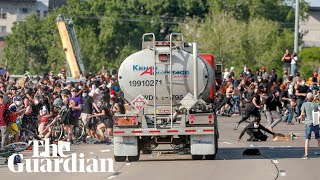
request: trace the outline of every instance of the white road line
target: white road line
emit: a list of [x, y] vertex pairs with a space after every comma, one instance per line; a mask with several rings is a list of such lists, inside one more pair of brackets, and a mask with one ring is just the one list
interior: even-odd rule
[[279, 163], [278, 160], [273, 160], [271, 161], [275, 164], [278, 164]]
[[284, 170], [280, 170], [280, 176], [286, 176], [286, 171]]
[[222, 142], [225, 144], [231, 145], [233, 143], [226, 142]]
[[102, 152], [110, 152], [110, 150], [108, 149], [106, 150], [99, 150]]
[[107, 178], [108, 179], [112, 179], [116, 177], [116, 175], [114, 175]]
[[131, 163], [126, 163], [126, 167], [127, 166], [131, 165]]

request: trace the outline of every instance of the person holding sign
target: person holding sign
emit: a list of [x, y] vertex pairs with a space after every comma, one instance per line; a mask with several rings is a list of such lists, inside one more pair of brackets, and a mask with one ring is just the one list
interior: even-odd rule
[[319, 126], [319, 116], [317, 120], [313, 118], [313, 116], [314, 112], [318, 112], [319, 110], [318, 106], [316, 103], [312, 102], [313, 100], [313, 95], [312, 93], [308, 93], [307, 96], [307, 102], [303, 103], [302, 107], [301, 108], [301, 119], [304, 119], [305, 127], [306, 138], [305, 145], [305, 155], [301, 158], [304, 159], [309, 159], [308, 155], [309, 145], [309, 141], [311, 140], [311, 136], [312, 130], [315, 134], [315, 138], [316, 140], [317, 138], [319, 150], [320, 149], [320, 145]]

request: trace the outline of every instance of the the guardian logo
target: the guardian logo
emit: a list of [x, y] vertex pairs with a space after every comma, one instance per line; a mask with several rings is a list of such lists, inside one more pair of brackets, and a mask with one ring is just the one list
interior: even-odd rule
[[[99, 159], [93, 158], [85, 159], [84, 153], [74, 153], [67, 155], [65, 153], [70, 151], [70, 143], [65, 143], [57, 145], [53, 144], [50, 144], [49, 139], [45, 139], [45, 142], [36, 140], [29, 142], [29, 144], [33, 143], [33, 154], [32, 159], [24, 159], [22, 154], [15, 154], [11, 155], [8, 159], [8, 166], [9, 170], [15, 173], [26, 172], [59, 172], [76, 173], [87, 172], [91, 173], [102, 172], [113, 172], [113, 159], [110, 158], [106, 159]], [[14, 162], [17, 155], [22, 159], [22, 163], [17, 163], [17, 167], [15, 167]], [[39, 152], [39, 145], [44, 145], [46, 151], [42, 152]]]

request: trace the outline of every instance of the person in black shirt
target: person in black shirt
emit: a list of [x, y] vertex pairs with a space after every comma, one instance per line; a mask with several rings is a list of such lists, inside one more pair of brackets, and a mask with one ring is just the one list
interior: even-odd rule
[[260, 124], [261, 119], [258, 117], [256, 117], [255, 120], [245, 127], [242, 132], [241, 132], [239, 136], [238, 141], [240, 141], [245, 132], [246, 133], [251, 137], [247, 140], [250, 141], [265, 141], [267, 140], [267, 136], [262, 133], [261, 130], [262, 130], [269, 133], [273, 135], [275, 135], [275, 133], [270, 131], [271, 130], [266, 129], [263, 125]]
[[[82, 101], [83, 103], [82, 108], [81, 119], [83, 122], [85, 126], [86, 132], [92, 139], [94, 135], [94, 133], [90, 130], [95, 128], [92, 127], [94, 123], [91, 122], [89, 116], [93, 114], [93, 108], [94, 106], [97, 110], [98, 109], [91, 96], [88, 95], [90, 91], [87, 89], [86, 88], [82, 94]], [[82, 139], [85, 141], [86, 141], [86, 139]]]
[[281, 110], [282, 108], [282, 107], [281, 103], [279, 99], [280, 91], [279, 89], [275, 89], [268, 97], [266, 100], [265, 104], [266, 110], [265, 112], [267, 117], [268, 124], [266, 127], [271, 131], [273, 131], [273, 127], [275, 127], [280, 121], [281, 123], [281, 118], [279, 112], [278, 113], [277, 108], [278, 106]]
[[97, 126], [97, 130], [99, 134], [100, 138], [100, 140], [96, 141], [95, 144], [106, 143], [110, 143], [110, 140], [105, 137], [103, 131], [105, 128], [107, 131], [109, 136], [113, 136], [113, 122], [112, 115], [109, 108], [107, 106], [103, 105], [102, 101], [98, 101], [97, 104], [97, 106], [99, 110], [99, 112], [94, 114], [95, 115], [90, 116], [90, 118], [93, 117], [99, 117], [100, 119], [99, 125]]
[[245, 112], [244, 118], [243, 116], [240, 121], [236, 123], [234, 130], [236, 130], [241, 123], [245, 121], [252, 115], [253, 115], [260, 118], [259, 108], [260, 109], [262, 107], [260, 98], [261, 90], [260, 92], [259, 88], [255, 88], [253, 98], [252, 96], [252, 100], [250, 104], [247, 108]]
[[284, 56], [283, 54], [282, 60], [284, 63], [284, 71], [291, 72], [291, 54], [289, 53], [289, 49], [286, 49], [285, 52]]
[[297, 116], [299, 117], [301, 114], [301, 108], [303, 103], [305, 102], [307, 93], [311, 91], [310, 90], [308, 86], [306, 86], [306, 82], [304, 78], [303, 80], [298, 80], [299, 83], [300, 81], [300, 83], [297, 88], [295, 94], [297, 97]]
[[283, 83], [280, 87], [281, 90], [280, 95], [280, 99], [282, 103], [284, 108], [286, 108], [285, 117], [284, 115], [282, 119], [285, 123], [286, 121], [288, 125], [293, 125], [292, 121], [294, 112], [295, 99], [291, 98], [290, 97], [288, 91], [286, 89], [286, 85], [284, 84]]

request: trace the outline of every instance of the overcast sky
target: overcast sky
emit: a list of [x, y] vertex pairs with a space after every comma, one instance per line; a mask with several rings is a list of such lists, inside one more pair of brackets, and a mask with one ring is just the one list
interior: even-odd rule
[[309, 5], [312, 7], [316, 6], [314, 7], [320, 7], [320, 0], [307, 0], [312, 3]]

